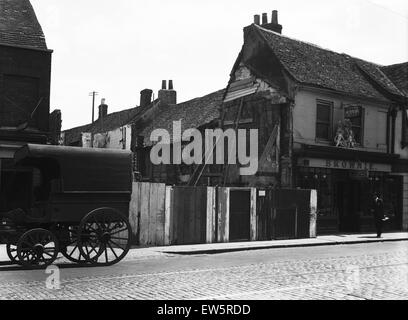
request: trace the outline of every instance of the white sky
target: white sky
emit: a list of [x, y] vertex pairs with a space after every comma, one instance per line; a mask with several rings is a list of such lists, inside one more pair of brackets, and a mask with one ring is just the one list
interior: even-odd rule
[[313, 43], [323, 47], [384, 65], [408, 61], [408, 0], [274, 0], [114, 0], [31, 0], [44, 31], [48, 47], [53, 50], [51, 97], [51, 109], [62, 109], [63, 130], [91, 122], [91, 97], [87, 94], [94, 90], [98, 92], [96, 107], [103, 97], [109, 106], [109, 113], [133, 107], [139, 104], [139, 92], [145, 88], [152, 88], [156, 95], [163, 79], [173, 79], [179, 102], [201, 96], [226, 86], [231, 69], [243, 43], [243, 27], [252, 23], [254, 14], [268, 13], [269, 20], [273, 9], [279, 10], [279, 21], [283, 26], [283, 34], [301, 40]]

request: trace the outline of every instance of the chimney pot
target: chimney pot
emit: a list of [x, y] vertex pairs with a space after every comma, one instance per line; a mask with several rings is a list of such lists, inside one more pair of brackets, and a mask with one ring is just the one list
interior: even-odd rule
[[[163, 88], [158, 92], [158, 100], [159, 98], [161, 104], [164, 105], [172, 105], [177, 104], [177, 93], [174, 89], [172, 80], [169, 80], [169, 89]], [[167, 80], [163, 80], [164, 82]]]
[[260, 25], [260, 15], [256, 14], [258, 15], [254, 15], [254, 24], [259, 25]]
[[277, 10], [273, 10], [272, 15], [272, 24], [278, 24], [278, 12]]
[[280, 34], [282, 34], [282, 30], [283, 26], [278, 23], [278, 12], [277, 10], [273, 10], [272, 13], [272, 19], [271, 23], [268, 23], [267, 16], [266, 12], [262, 14], [262, 27], [264, 28]]
[[167, 90], [167, 81], [166, 80], [162, 80], [162, 90]]
[[262, 24], [267, 24], [268, 23], [267, 14], [268, 13], [263, 13], [262, 16]]

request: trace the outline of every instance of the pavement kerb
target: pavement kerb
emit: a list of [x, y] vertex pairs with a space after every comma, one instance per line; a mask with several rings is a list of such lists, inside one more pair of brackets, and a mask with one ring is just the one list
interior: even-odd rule
[[232, 252], [247, 251], [255, 250], [272, 249], [292, 248], [307, 247], [327, 246], [356, 244], [371, 243], [393, 242], [408, 241], [408, 237], [406, 238], [385, 239], [361, 240], [327, 241], [315, 243], [307, 243], [285, 244], [275, 244], [260, 246], [248, 246], [225, 248], [220, 248], [188, 250], [164, 250], [159, 251], [166, 254], [187, 255], [212, 254], [216, 254]]

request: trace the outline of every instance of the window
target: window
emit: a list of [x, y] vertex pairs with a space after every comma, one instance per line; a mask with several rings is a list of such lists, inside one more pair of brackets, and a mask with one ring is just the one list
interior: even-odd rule
[[[21, 76], [9, 75], [3, 75], [3, 81], [2, 98], [3, 102], [0, 108], [0, 126], [15, 127], [30, 119], [30, 116], [39, 102], [39, 79]], [[41, 111], [37, 110], [30, 122], [30, 125], [36, 127], [37, 123], [38, 115]]]
[[351, 123], [351, 128], [354, 135], [354, 138], [356, 143], [361, 145], [363, 140], [363, 108], [360, 106], [350, 106], [345, 108], [345, 119], [349, 120]]
[[317, 107], [316, 128], [316, 138], [322, 140], [331, 140], [332, 136], [332, 103], [330, 102], [320, 101], [320, 99], [317, 103]]
[[387, 112], [382, 111], [378, 111], [377, 116], [377, 148], [381, 148], [385, 149], [387, 147], [387, 143], [388, 117]]

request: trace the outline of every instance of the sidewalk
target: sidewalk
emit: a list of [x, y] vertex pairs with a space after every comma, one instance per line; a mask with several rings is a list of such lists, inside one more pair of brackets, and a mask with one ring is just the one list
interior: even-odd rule
[[311, 239], [276, 240], [268, 241], [240, 242], [222, 243], [172, 246], [162, 247], [138, 248], [133, 249], [130, 251], [137, 251], [139, 250], [159, 254], [195, 255], [198, 254], [213, 254], [229, 252], [279, 248], [302, 247], [334, 245], [359, 244], [364, 243], [374, 243], [396, 241], [408, 241], [408, 232], [397, 232], [395, 233], [384, 233], [381, 238], [376, 238], [375, 234], [348, 234], [321, 236]]

